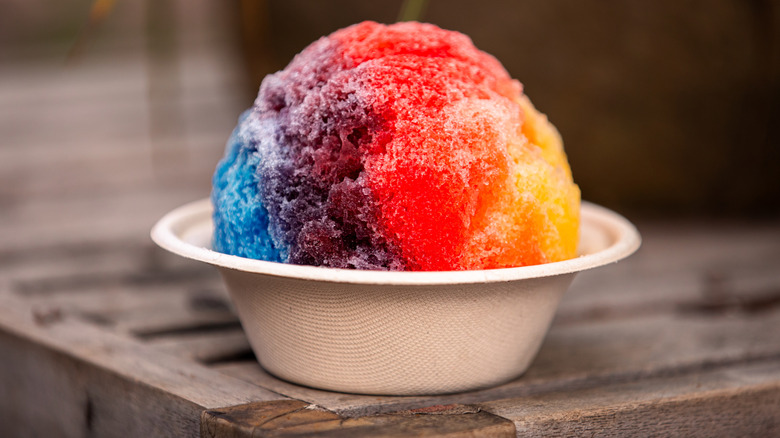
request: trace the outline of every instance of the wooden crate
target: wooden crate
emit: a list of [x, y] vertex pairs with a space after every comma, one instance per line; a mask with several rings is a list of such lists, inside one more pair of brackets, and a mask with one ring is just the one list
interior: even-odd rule
[[382, 397], [334, 393], [291, 385], [264, 372], [256, 362], [214, 269], [174, 257], [154, 247], [147, 234], [154, 221], [173, 207], [208, 195], [210, 174], [239, 110], [233, 87], [219, 88], [226, 76], [208, 76], [218, 68], [209, 58], [189, 59], [201, 74], [192, 79], [202, 93], [183, 94], [185, 135], [148, 139], [145, 73], [132, 58], [82, 66], [54, 75], [34, 69], [0, 71], [0, 130], [4, 144], [0, 152], [0, 426], [3, 436], [411, 436], [613, 436], [617, 435], [780, 436], [780, 224], [776, 221], [741, 223], [638, 221], [645, 246], [629, 260], [579, 276], [565, 298], [539, 355], [525, 376], [493, 389], [433, 397]]

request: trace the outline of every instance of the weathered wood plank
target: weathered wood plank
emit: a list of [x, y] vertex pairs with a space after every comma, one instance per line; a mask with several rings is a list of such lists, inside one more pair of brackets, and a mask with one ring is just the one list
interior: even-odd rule
[[191, 189], [176, 190], [172, 189], [152, 194], [146, 193], [125, 196], [120, 199], [109, 195], [105, 195], [68, 200], [36, 203], [26, 203], [15, 211], [14, 215], [4, 215], [4, 225], [0, 230], [0, 236], [5, 252], [23, 251], [31, 245], [42, 249], [57, 245], [75, 245], [80, 243], [91, 245], [136, 239], [148, 239], [149, 231], [155, 222], [174, 207], [208, 196], [207, 191], [194, 193]]
[[[73, 155], [68, 156], [65, 152], [78, 153], [89, 160], [91, 155], [102, 157], [120, 156], [135, 151], [150, 152], [149, 123], [149, 104], [147, 90], [141, 90], [139, 94], [106, 95], [87, 99], [82, 97], [74, 101], [50, 99], [39, 103], [26, 102], [15, 105], [5, 100], [0, 106], [0, 128], [8, 134], [0, 156], [5, 159], [14, 158], [25, 164], [51, 164], [58, 158], [63, 158], [67, 164], [75, 161]], [[182, 137], [165, 141], [186, 145], [188, 151], [209, 154], [211, 141], [220, 138], [224, 144], [244, 107], [246, 97], [233, 94], [220, 95], [212, 90], [203, 94], [186, 97], [175, 103], [173, 109], [181, 111], [177, 114], [186, 124]], [[10, 163], [4, 162], [0, 169], [11, 169]], [[44, 171], [46, 167], [40, 166], [37, 171]], [[35, 129], [45, 125], [47, 129]], [[67, 107], [68, 111], [62, 111], [62, 107]]]
[[148, 234], [148, 230], [155, 220], [175, 206], [208, 195], [210, 177], [239, 114], [245, 108], [235, 82], [241, 80], [237, 69], [226, 67], [227, 53], [187, 53], [180, 61], [193, 69], [182, 73], [177, 115], [182, 128], [181, 135], [174, 138], [150, 138], [148, 72], [141, 58], [105, 59], [84, 66], [62, 69], [50, 65], [16, 70], [12, 68], [0, 69], [0, 130], [3, 134], [3, 146], [0, 150], [0, 217], [4, 225], [0, 230], [4, 251], [24, 250], [27, 246], [56, 243], [106, 242], [129, 237], [137, 239]]
[[239, 328], [239, 321], [234, 313], [226, 309], [220, 309], [213, 311], [194, 311], [186, 307], [181, 308], [171, 307], [170, 308], [146, 309], [140, 312], [130, 312], [119, 315], [111, 315], [115, 322], [114, 329], [118, 332], [131, 334], [145, 339], [154, 338], [166, 335], [202, 331], [232, 329]]
[[758, 360], [780, 360], [780, 308], [770, 312], [746, 315], [708, 316], [684, 314], [654, 315], [629, 319], [617, 319], [552, 327], [537, 358], [524, 376], [498, 387], [469, 393], [429, 397], [397, 397], [365, 396], [335, 393], [306, 388], [276, 379], [251, 362], [218, 365], [217, 370], [291, 397], [321, 406], [346, 416], [361, 416], [430, 404], [471, 403], [555, 391], [566, 391], [622, 381], [634, 381], [649, 377], [692, 372]]
[[206, 438], [232, 438], [261, 436], [272, 433], [274, 424], [285, 423], [290, 426], [299, 426], [317, 422], [340, 419], [335, 413], [318, 409], [314, 409], [307, 403], [295, 400], [276, 402], [262, 402], [204, 411], [202, 415], [201, 428], [201, 437]]
[[[0, 421], [3, 436], [13, 437], [32, 436], [82, 437], [87, 436], [124, 437], [176, 436], [198, 437], [199, 417], [202, 406], [184, 397], [171, 393], [163, 386], [149, 382], [149, 374], [139, 381], [133, 375], [116, 373], [113, 369], [97, 365], [87, 357], [77, 357], [63, 349], [57, 349], [45, 344], [33, 342], [1, 328], [0, 333], [0, 389]], [[145, 374], [139, 368], [138, 374]]]
[[102, 324], [113, 331], [141, 336], [202, 326], [238, 325], [231, 304], [216, 270], [208, 266], [196, 264], [164, 253], [158, 249], [130, 245], [125, 251], [108, 248], [71, 255], [66, 253], [50, 259], [43, 255], [37, 264], [34, 260], [12, 260], [0, 270], [0, 284], [24, 300], [31, 308], [54, 309], [63, 314], [71, 315]]
[[22, 203], [82, 197], [92, 194], [121, 196], [139, 192], [153, 192], [175, 186], [208, 189], [210, 177], [221, 154], [225, 139], [215, 137], [210, 139], [200, 138], [204, 145], [203, 151], [188, 147], [182, 153], [179, 162], [164, 164], [151, 160], [152, 150], [148, 148], [139, 148], [137, 144], [128, 144], [126, 151], [102, 155], [86, 155], [84, 151], [70, 151], [69, 159], [47, 156], [39, 162], [19, 162], [16, 156], [6, 157], [7, 161], [15, 164], [0, 170], [0, 180], [4, 185], [1, 192], [7, 206], [16, 208]]
[[[5, 68], [0, 70], [0, 127], [6, 135], [7, 144], [45, 147], [50, 149], [60, 141], [81, 138], [83, 146], [91, 143], [111, 148], [109, 141], [115, 138], [135, 137], [148, 143], [150, 103], [148, 61], [141, 57], [126, 54], [125, 58], [104, 58], [83, 66], [64, 67], [48, 65], [32, 66], [22, 69]], [[202, 134], [220, 132], [228, 135], [237, 116], [251, 100], [251, 96], [244, 96], [240, 85], [242, 72], [222, 53], [190, 53], [181, 60], [192, 68], [179, 76], [177, 100], [173, 104], [184, 127], [184, 135], [193, 139]], [[33, 129], [44, 125], [48, 129]]]
[[154, 387], [158, 390], [207, 408], [263, 400], [277, 400], [279, 396], [266, 390], [210, 370], [189, 360], [184, 360], [162, 353], [136, 340], [110, 332], [102, 328], [56, 312], [49, 315], [36, 314], [26, 303], [4, 292], [0, 297], [0, 330], [9, 338], [15, 338], [40, 348], [58, 351], [89, 367], [107, 370], [135, 384]]
[[[145, 326], [138, 322], [146, 314], [154, 315], [166, 308], [173, 313], [174, 309], [181, 309], [178, 313], [187, 312], [205, 315], [231, 313], [226, 310], [213, 311], [193, 309], [194, 302], [202, 300], [201, 295], [192, 293], [187, 287], [163, 286], [150, 285], [143, 288], [143, 292], [136, 289], [99, 288], [86, 292], [26, 295], [24, 298], [31, 308], [55, 310], [59, 313], [88, 321], [102, 326], [109, 330], [121, 333], [132, 334], [137, 326], [142, 333]], [[156, 325], [152, 324], [145, 327], [152, 328]]]
[[[32, 62], [19, 64], [5, 63], [0, 70], [0, 98], [10, 106], [27, 104], [38, 106], [48, 101], [60, 101], [73, 102], [103, 100], [118, 102], [125, 97], [136, 97], [143, 100], [147, 98], [148, 66], [149, 58], [143, 50], [129, 50], [119, 54], [115, 52], [82, 58], [77, 65], [65, 65], [59, 62]], [[210, 44], [204, 45], [198, 44], [180, 52], [179, 62], [189, 68], [181, 72], [182, 98], [195, 97], [199, 94], [215, 94], [224, 98], [245, 92], [241, 86], [244, 80], [244, 73], [239, 65], [235, 65], [236, 55], [232, 50]]]
[[342, 418], [332, 412], [323, 410], [299, 401], [282, 402], [262, 402], [216, 410], [205, 411], [203, 415], [201, 435], [208, 438], [238, 438], [264, 436], [275, 437], [298, 437], [302, 436], [319, 437], [366, 436], [397, 437], [419, 436], [424, 437], [515, 437], [515, 429], [512, 422], [471, 407], [455, 405], [435, 407], [417, 411], [410, 411], [356, 418]]
[[196, 284], [202, 285], [202, 289], [224, 289], [215, 269], [165, 252], [149, 243], [144, 245], [122, 243], [106, 244], [99, 250], [87, 253], [72, 252], [62, 247], [38, 251], [34, 249], [20, 253], [0, 253], [0, 276], [14, 292], [27, 297], [63, 295], [79, 295], [101, 290], [105, 292], [122, 291], [145, 295], [147, 285], [152, 289], [164, 285], [182, 288]]
[[478, 405], [489, 412], [514, 421], [519, 436], [535, 437], [582, 436], [677, 436], [700, 437], [773, 436], [780, 434], [780, 363], [773, 361], [669, 377], [643, 380], [625, 384], [608, 384], [595, 388], [542, 394], [483, 403]]
[[[54, 291], [46, 289], [23, 289], [24, 302], [32, 309], [47, 313], [55, 312], [62, 316], [73, 317], [97, 324], [109, 331], [145, 339], [155, 344], [170, 344], [170, 348], [182, 353], [191, 345], [198, 345], [200, 353], [182, 354], [183, 357], [211, 360], [218, 357], [237, 355], [248, 349], [246, 340], [228, 297], [217, 277], [205, 282], [198, 276], [183, 281], [176, 277], [170, 285], [165, 280], [129, 281], [127, 276], [121, 276], [113, 281], [101, 281], [101, 277], [87, 278], [97, 284], [85, 284], [86, 290], [74, 289], [79, 284], [67, 285]], [[211, 338], [210, 332], [230, 331], [234, 341], [227, 344]], [[216, 353], [206, 353], [209, 343], [215, 348]], [[186, 342], [187, 337], [196, 338]]]
[[579, 274], [562, 301], [556, 319], [556, 324], [573, 323], [585, 319], [624, 318], [698, 308], [706, 309], [718, 305], [725, 311], [736, 310], [753, 302], [758, 308], [765, 302], [780, 301], [780, 224], [775, 222], [755, 223], [721, 223], [660, 221], [639, 224], [644, 239], [642, 248], [629, 259], [608, 267]]
[[210, 363], [227, 361], [239, 356], [246, 355], [251, 349], [247, 339], [239, 325], [231, 329], [190, 333], [181, 333], [157, 336], [146, 340], [145, 344], [152, 348], [170, 355], [203, 363]]

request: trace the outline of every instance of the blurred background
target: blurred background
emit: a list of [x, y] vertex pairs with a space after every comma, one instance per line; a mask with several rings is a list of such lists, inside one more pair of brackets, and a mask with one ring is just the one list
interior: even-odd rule
[[[173, 418], [197, 405], [175, 394], [185, 394], [217, 404], [209, 391], [223, 384], [193, 374], [192, 385], [181, 384], [190, 372], [177, 364], [194, 362], [243, 380], [260, 372], [215, 269], [158, 250], [148, 237], [154, 222], [175, 207], [209, 196], [212, 174], [241, 112], [252, 104], [263, 76], [283, 68], [297, 52], [322, 35], [363, 20], [396, 22], [405, 4], [403, 0], [0, 0], [0, 431], [0, 436], [30, 426], [32, 436], [100, 434], [95, 430], [123, 430], [124, 418]], [[780, 255], [780, 0], [427, 0], [417, 14], [421, 20], [468, 34], [479, 48], [496, 56], [561, 132], [574, 176], [585, 199], [610, 207], [636, 223], [645, 240], [639, 253], [615, 267], [580, 275], [561, 306], [530, 386], [499, 395], [535, 394], [569, 385], [585, 390], [611, 382], [638, 388], [631, 379], [708, 382], [721, 376], [729, 394], [766, 393], [779, 354]], [[764, 377], [739, 380], [743, 370], [759, 370]], [[699, 389], [718, 398], [727, 393], [706, 385]], [[632, 400], [618, 385], [604, 392]], [[575, 356], [576, 366], [557, 368], [548, 364], [568, 363]], [[273, 381], [259, 384], [282, 394]]]
[[[397, 21], [403, 1], [232, 0], [113, 0], [1, 0], [0, 7], [0, 203], [6, 221], [34, 221], [42, 215], [61, 217], [59, 233], [80, 227], [80, 199], [105, 198], [105, 222], [88, 223], [91, 233], [116, 224], [124, 215], [141, 214], [134, 206], [144, 204], [149, 215], [139, 230], [176, 204], [208, 195], [210, 174], [241, 111], [251, 105], [263, 75], [283, 68], [297, 52], [318, 37], [361, 20]], [[421, 20], [468, 34], [479, 48], [496, 56], [562, 133], [576, 181], [587, 199], [639, 217], [767, 218], [780, 216], [780, 4], [770, 0], [647, 1], [497, 0], [429, 0], [420, 12]], [[5, 241], [20, 242], [26, 237], [9, 231]], [[154, 197], [142, 195], [140, 191], [170, 194]]]

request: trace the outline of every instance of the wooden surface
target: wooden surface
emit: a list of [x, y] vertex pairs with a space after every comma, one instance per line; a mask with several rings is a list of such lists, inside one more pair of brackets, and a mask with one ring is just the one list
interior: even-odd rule
[[780, 222], [637, 221], [645, 243], [637, 254], [624, 262], [580, 275], [566, 295], [540, 353], [525, 376], [494, 389], [433, 397], [381, 397], [334, 393], [296, 386], [268, 375], [257, 364], [214, 269], [157, 250], [147, 236], [152, 223], [171, 208], [208, 195], [210, 175], [240, 109], [236, 75], [220, 63], [229, 60], [193, 52], [182, 58], [186, 73], [180, 89], [179, 135], [150, 134], [147, 74], [140, 59], [94, 61], [64, 70], [6, 68], [0, 71], [0, 428], [3, 436], [193, 436], [216, 437], [273, 436], [615, 436], [627, 435], [736, 436], [780, 436]]

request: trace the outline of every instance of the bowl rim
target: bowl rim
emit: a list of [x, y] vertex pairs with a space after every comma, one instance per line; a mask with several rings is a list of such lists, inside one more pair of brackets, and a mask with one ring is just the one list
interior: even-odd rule
[[505, 282], [574, 273], [616, 262], [634, 253], [641, 244], [641, 237], [635, 226], [624, 217], [604, 207], [585, 201], [581, 203], [581, 223], [597, 227], [609, 235], [612, 243], [603, 250], [562, 261], [530, 266], [466, 271], [395, 271], [357, 270], [289, 264], [251, 259], [222, 253], [187, 242], [181, 236], [196, 226], [210, 225], [213, 208], [209, 197], [177, 207], [163, 216], [151, 229], [151, 239], [162, 248], [180, 256], [228, 269], [293, 279], [355, 284], [386, 285], [448, 285]]

